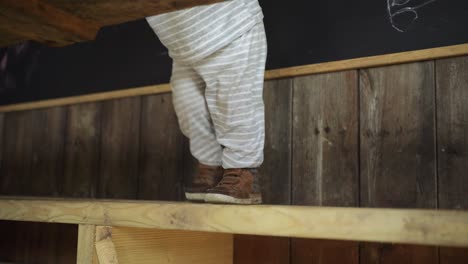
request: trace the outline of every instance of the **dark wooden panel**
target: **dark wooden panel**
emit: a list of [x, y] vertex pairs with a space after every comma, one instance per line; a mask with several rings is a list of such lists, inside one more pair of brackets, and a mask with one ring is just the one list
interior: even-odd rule
[[460, 209], [468, 209], [468, 178], [467, 174], [468, 168], [468, 63], [468, 57], [455, 58], [437, 61], [437, 119], [439, 170], [438, 168], [439, 180], [439, 199], [441, 208]]
[[14, 247], [13, 253], [15, 257], [10, 260], [14, 263], [42, 263], [55, 264], [76, 263], [77, 227], [76, 225], [54, 224], [21, 222], [12, 223], [14, 226], [14, 235], [13, 240], [9, 241]]
[[464, 264], [468, 263], [468, 250], [465, 248], [449, 248], [441, 247], [440, 250], [440, 263], [443, 264]]
[[98, 193], [98, 197], [105, 198], [112, 198], [133, 199], [137, 197], [138, 177], [139, 141], [140, 123], [140, 114], [141, 110], [139, 97], [108, 101], [103, 103], [102, 114], [101, 151], [100, 174]]
[[183, 164], [184, 152], [184, 139], [179, 127], [172, 103], [172, 97], [169, 93], [162, 95], [148, 96], [142, 98], [142, 102], [140, 152], [140, 161], [138, 197], [142, 199], [169, 200], [183, 200], [183, 177], [184, 169]]
[[15, 259], [15, 242], [16, 236], [15, 232], [16, 228], [16, 222], [8, 221], [0, 221], [0, 231], [2, 235], [0, 237], [0, 263], [3, 262], [9, 262], [13, 263]]
[[256, 236], [240, 235], [234, 236], [234, 263], [239, 264], [285, 264], [289, 263], [290, 257], [289, 251], [290, 249], [289, 239], [285, 238]]
[[[365, 207], [424, 208], [435, 208], [437, 203], [435, 165], [434, 82], [434, 69], [433, 62], [425, 62], [364, 70], [360, 70], [360, 79], [361, 107], [360, 111], [361, 121], [360, 135], [361, 141], [361, 205]], [[437, 247], [424, 247], [370, 243], [364, 243], [361, 249], [361, 263], [438, 263]]]
[[[266, 82], [264, 91], [265, 113], [265, 134], [266, 136], [264, 154], [265, 152], [265, 160], [259, 172], [261, 180], [263, 198], [265, 204], [290, 204], [291, 168], [291, 132], [292, 122], [291, 118], [292, 102], [292, 79], [285, 79]], [[244, 264], [253, 263], [289, 263], [290, 255], [290, 240], [287, 238], [277, 238], [253, 236], [235, 236], [234, 245], [234, 263]]]
[[[2, 166], [3, 186], [5, 193], [15, 195], [25, 195], [56, 196], [60, 194], [59, 180], [63, 173], [63, 156], [65, 113], [64, 108], [50, 108], [31, 112], [5, 113], [5, 135], [4, 139], [6, 158]], [[9, 258], [16, 263], [69, 263], [75, 256], [73, 249], [64, 250], [63, 246], [76, 243], [76, 236], [69, 236], [70, 232], [63, 233], [70, 226], [51, 224], [21, 223], [8, 223], [11, 233], [10, 242], [14, 247]]]
[[31, 195], [31, 185], [28, 183], [30, 178], [30, 171], [32, 159], [32, 143], [33, 139], [30, 133], [31, 133], [32, 129], [33, 112], [29, 111], [27, 112], [17, 112], [5, 114], [4, 120], [3, 151], [3, 159], [1, 169], [2, 181], [0, 182], [1, 188], [0, 190], [3, 195]]
[[358, 243], [346, 241], [326, 240], [304, 239], [293, 239], [292, 254], [292, 263], [298, 264], [299, 263], [316, 264], [341, 263], [339, 264], [352, 263], [358, 263], [359, 257], [359, 252]]
[[62, 195], [69, 197], [87, 197], [92, 198], [96, 196], [98, 179], [99, 179], [101, 127], [101, 103], [90, 103], [70, 106], [68, 109], [67, 118], [66, 134], [65, 157], [64, 171], [62, 187]]
[[415, 263], [427, 264], [438, 263], [437, 251], [437, 247], [432, 247], [409, 245], [383, 244], [369, 243], [362, 243], [360, 254], [360, 263], [385, 264], [392, 264], [396, 263], [403, 264], [417, 264]]
[[[296, 205], [337, 206], [358, 206], [358, 85], [357, 72], [353, 71], [343, 72], [302, 77], [294, 79], [293, 124], [293, 168], [292, 203]], [[358, 244], [354, 242], [324, 241], [318, 240], [292, 239], [292, 263], [337, 263], [358, 263]]]
[[[1, 171], [3, 156], [3, 140], [4, 122], [4, 114], [2, 113], [0, 113], [0, 173], [2, 170]], [[1, 187], [1, 182], [0, 185]]]
[[31, 135], [33, 139], [32, 157], [31, 168], [28, 182], [31, 186], [32, 195], [47, 196], [56, 196], [60, 194], [59, 182], [63, 175], [64, 140], [66, 115], [65, 108], [61, 107], [39, 110], [33, 112]]
[[291, 118], [292, 104], [292, 79], [283, 79], [285, 80], [266, 81], [264, 91], [265, 115], [265, 144], [264, 151], [265, 159], [259, 171], [261, 182], [264, 203], [269, 204], [284, 204], [286, 205], [291, 203], [291, 159], [292, 155], [291, 148], [291, 136], [292, 122]]
[[[438, 146], [438, 168], [439, 190], [439, 207], [445, 209], [468, 209], [468, 103], [468, 57], [461, 57], [436, 61], [437, 99], [437, 124]], [[446, 264], [451, 263], [468, 263], [468, 249], [454, 248], [446, 248], [444, 247], [440, 249], [440, 263]]]

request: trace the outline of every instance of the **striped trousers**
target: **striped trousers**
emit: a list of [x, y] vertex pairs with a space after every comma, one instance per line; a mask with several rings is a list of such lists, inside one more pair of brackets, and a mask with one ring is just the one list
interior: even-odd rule
[[265, 132], [263, 93], [264, 75], [267, 51], [266, 38], [263, 22], [256, 25], [249, 31], [228, 45], [193, 65], [185, 65], [174, 60], [171, 81], [173, 93], [173, 103], [182, 133], [189, 138], [191, 153], [200, 163], [213, 166], [222, 166], [226, 169], [231, 168], [256, 168], [262, 164]]

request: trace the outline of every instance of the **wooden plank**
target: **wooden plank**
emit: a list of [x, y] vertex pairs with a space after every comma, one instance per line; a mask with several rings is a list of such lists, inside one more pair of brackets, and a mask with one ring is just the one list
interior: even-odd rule
[[141, 199], [170, 200], [175, 201], [184, 199], [183, 194], [183, 151], [184, 151], [183, 144], [184, 138], [178, 126], [177, 118], [174, 112], [171, 94], [165, 94], [165, 95], [149, 96], [142, 98], [140, 153], [140, 166], [138, 182], [138, 197]]
[[136, 0], [129, 2], [125, 0], [94, 0], [80, 1], [58, 0], [47, 0], [47, 2], [61, 8], [82, 18], [95, 21], [102, 25], [109, 25], [121, 23], [142, 18], [149, 16], [178, 10], [199, 5], [209, 4], [223, 1], [221, 0], [160, 0], [156, 1], [140, 0]]
[[461, 44], [459, 45], [455, 45], [436, 48], [432, 48], [419, 50], [396, 53], [365, 57], [360, 58], [337, 61], [313, 64], [301, 66], [290, 67], [267, 71], [265, 75], [265, 79], [270, 79], [281, 78], [330, 72], [347, 70], [382, 66], [405, 63], [420, 61], [464, 55], [468, 54], [468, 44]]
[[76, 264], [92, 264], [94, 256], [95, 248], [94, 250], [95, 234], [96, 226], [92, 225], [79, 225], [78, 233], [77, 254], [77, 259]]
[[109, 92], [96, 93], [92, 94], [76, 96], [45, 100], [41, 100], [33, 102], [21, 103], [8, 105], [4, 105], [0, 106], [0, 112], [5, 112], [22, 111], [32, 109], [37, 109], [51, 107], [68, 105], [85, 103], [115, 99], [133, 97], [144, 95], [158, 94], [163, 93], [167, 93], [171, 91], [169, 84], [162, 84], [160, 85], [154, 85], [136, 88], [125, 89]]
[[[367, 207], [389, 207], [406, 208], [410, 207], [427, 208], [436, 208], [436, 200], [434, 106], [434, 69], [433, 62], [425, 62], [365, 70], [361, 70], [360, 75], [361, 107], [360, 113], [361, 117], [361, 205]], [[437, 247], [411, 247], [396, 245], [364, 244], [361, 250], [361, 263], [375, 263], [384, 257], [390, 263], [436, 263], [438, 259]]]
[[138, 163], [140, 123], [140, 97], [110, 101], [103, 103], [102, 112], [101, 157], [100, 169], [101, 173], [98, 189], [98, 197], [113, 198], [136, 198], [137, 194], [138, 178]]
[[239, 234], [249, 234], [270, 236], [351, 240], [373, 241], [468, 247], [468, 211], [461, 211], [406, 209], [357, 208], [260, 205], [255, 206], [225, 205], [141, 201], [75, 200], [66, 199], [62, 200], [10, 197], [0, 197], [0, 220], [30, 221], [81, 224], [86, 224], [185, 230]]
[[[459, 57], [461, 58], [448, 59], [436, 61], [437, 99], [437, 107], [438, 173], [439, 192], [438, 195], [440, 208], [447, 209], [468, 209], [468, 179], [466, 175], [468, 168], [468, 107], [466, 104], [468, 97], [468, 57]], [[468, 249], [447, 248], [443, 247], [440, 250], [440, 263], [468, 263]]]
[[303, 239], [293, 239], [292, 254], [292, 263], [358, 263], [359, 257], [358, 243], [345, 241], [331, 240]]
[[54, 46], [59, 46], [87, 40], [93, 40], [98, 31], [100, 26], [93, 21], [88, 20], [84, 20], [42, 1], [32, 0], [25, 0], [21, 1], [11, 0], [0, 0], [0, 30], [20, 37], [26, 39], [32, 40]]
[[440, 249], [440, 262], [438, 263], [445, 264], [466, 264], [468, 259], [468, 249], [466, 248], [443, 247], [442, 247]]
[[[293, 147], [294, 153], [293, 170], [292, 203], [298, 205], [333, 206], [358, 206], [358, 80], [356, 71], [342, 72], [308, 76], [294, 79], [293, 124]], [[354, 242], [327, 241], [292, 239], [292, 263], [358, 263], [358, 244]]]
[[[264, 154], [265, 156], [264, 162], [259, 171], [261, 182], [263, 199], [265, 204], [281, 204], [286, 205], [290, 204], [291, 180], [291, 134], [292, 122], [291, 118], [292, 98], [292, 79], [286, 79], [280, 80], [269, 81], [265, 83], [264, 97], [265, 109], [265, 136], [266, 134]], [[279, 238], [252, 236], [246, 236], [236, 235], [234, 242], [234, 263], [244, 264], [253, 263], [289, 263], [290, 254], [289, 252], [290, 242], [288, 238]]]
[[3, 153], [2, 165], [0, 168], [2, 177], [2, 181], [0, 183], [0, 192], [4, 195], [32, 195], [31, 187], [28, 183], [29, 181], [32, 158], [32, 138], [31, 136], [33, 116], [33, 112], [17, 112], [6, 114], [4, 118]]
[[63, 178], [62, 195], [69, 197], [95, 197], [96, 195], [99, 176], [100, 156], [101, 124], [101, 104], [97, 103], [84, 104], [71, 106], [67, 109], [67, 121], [66, 130], [64, 174]]
[[4, 114], [0, 113], [0, 172], [2, 171], [1, 169], [2, 165], [3, 151], [3, 140], [4, 122]]
[[28, 182], [21, 183], [31, 185], [31, 190], [33, 195], [42, 196], [58, 196], [60, 192], [59, 186], [63, 173], [64, 141], [66, 113], [64, 108], [58, 107], [56, 108], [44, 109], [33, 112], [32, 125], [30, 133], [32, 137], [32, 157], [31, 168]]
[[0, 228], [1, 232], [0, 241], [0, 261], [14, 263], [15, 257], [15, 247], [16, 233], [15, 235], [16, 226], [17, 222], [7, 221], [0, 221]]
[[[40, 111], [13, 113], [6, 114], [5, 121], [5, 135], [4, 139], [5, 145], [5, 158], [1, 170], [2, 180], [2, 193], [7, 194], [50, 195], [57, 195], [60, 191], [58, 187], [59, 178], [62, 174], [63, 154], [63, 138], [64, 113], [62, 108], [55, 108]], [[16, 235], [13, 241], [15, 248], [13, 252], [15, 262], [25, 262], [36, 261], [46, 263], [56, 263], [56, 261], [67, 259], [74, 252], [69, 250], [60, 252], [60, 247], [74, 240], [60, 232], [67, 230], [67, 226], [46, 225], [19, 223], [12, 227]]]
[[[271, 70], [265, 72], [265, 79], [268, 80], [306, 75], [319, 73], [323, 73], [388, 65], [441, 58], [458, 56], [468, 54], [468, 44], [457, 45], [438, 48], [390, 54], [353, 59], [300, 66]], [[82, 103], [137, 96], [171, 92], [169, 84], [156, 85], [126, 89], [115, 91], [54, 99], [44, 100], [33, 102], [22, 103], [0, 106], [0, 112], [7, 112], [34, 109], [47, 107], [58, 106]]]
[[112, 232], [112, 238], [117, 252], [119, 263], [123, 264], [128, 263], [140, 263], [177, 264], [196, 263], [213, 264], [224, 263], [228, 264], [233, 262], [233, 238], [232, 234], [207, 233], [202, 232], [180, 231], [137, 228], [115, 227]]
[[438, 172], [439, 176], [439, 202], [441, 208], [454, 209], [468, 209], [468, 201], [467, 197], [468, 189], [468, 179], [465, 175], [468, 170], [468, 107], [466, 103], [468, 96], [468, 57], [462, 57], [458, 58], [437, 61], [437, 110], [438, 154], [439, 168]]
[[241, 235], [234, 235], [234, 263], [250, 263], [273, 264], [285, 264], [290, 263], [290, 239], [288, 238], [269, 236]]

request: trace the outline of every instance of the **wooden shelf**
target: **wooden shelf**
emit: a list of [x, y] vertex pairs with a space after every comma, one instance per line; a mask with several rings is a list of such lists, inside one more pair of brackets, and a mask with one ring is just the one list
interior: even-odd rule
[[315, 207], [295, 206], [274, 206], [270, 205], [250, 206], [220, 205], [146, 201], [135, 201], [51, 199], [18, 197], [0, 197], [0, 220], [27, 221], [89, 225], [130, 227], [211, 232], [235, 234], [249, 234], [275, 236], [330, 239], [385, 242], [468, 247], [468, 211], [460, 211], [407, 209]]

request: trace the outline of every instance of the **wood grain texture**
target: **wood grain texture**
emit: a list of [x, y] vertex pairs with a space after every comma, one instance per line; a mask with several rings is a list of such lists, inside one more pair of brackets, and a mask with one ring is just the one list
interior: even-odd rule
[[2, 166], [0, 167], [2, 178], [0, 191], [4, 195], [32, 195], [30, 183], [28, 185], [32, 160], [32, 138], [31, 133], [32, 129], [33, 112], [29, 111], [27, 112], [19, 112], [6, 114], [4, 118], [3, 155]]
[[359, 263], [359, 256], [358, 243], [354, 242], [333, 240], [302, 239], [293, 239], [292, 254], [293, 257], [291, 263], [299, 264], [322, 263], [326, 264], [331, 263]]
[[[437, 203], [435, 168], [434, 78], [434, 69], [433, 62], [424, 62], [364, 70], [360, 70], [361, 114], [361, 154], [361, 205], [367, 207], [388, 207], [405, 208], [409, 207], [426, 208], [435, 208]], [[361, 263], [380, 263], [382, 258], [389, 263], [438, 263], [437, 247], [418, 247], [395, 245], [386, 245], [365, 243], [361, 249]]]
[[149, 16], [164, 13], [194, 6], [220, 2], [223, 0], [160, 0], [156, 1], [152, 0], [136, 0], [131, 2], [123, 0], [90, 0], [80, 1], [58, 0], [47, 0], [48, 3], [61, 8], [79, 17], [95, 21], [101, 25], [109, 25], [121, 23], [143, 18]]
[[31, 184], [32, 195], [43, 196], [56, 196], [60, 195], [61, 190], [60, 186], [63, 175], [64, 151], [64, 141], [66, 113], [63, 107], [45, 109], [33, 112], [32, 126], [30, 131], [33, 145], [32, 154], [31, 168], [28, 182], [22, 184]]
[[140, 135], [140, 159], [138, 185], [138, 199], [170, 200], [175, 201], [183, 199], [183, 176], [184, 170], [183, 165], [183, 144], [184, 138], [178, 126], [177, 120], [172, 103], [172, 97], [169, 93], [164, 95], [147, 96], [142, 98], [141, 128]]
[[[281, 204], [286, 205], [290, 204], [291, 186], [291, 134], [292, 122], [291, 118], [292, 100], [292, 79], [286, 79], [284, 80], [275, 80], [266, 82], [264, 92], [265, 114], [265, 144], [264, 153], [265, 157], [264, 162], [259, 171], [259, 175], [261, 184], [264, 203], [269, 204]], [[235, 235], [234, 246], [235, 251], [234, 258], [234, 263], [244, 264], [253, 263], [288, 263], [290, 256], [289, 249], [291, 241], [287, 238], [281, 238]]]
[[15, 233], [17, 222], [9, 221], [0, 221], [0, 228], [1, 232], [0, 241], [0, 263], [3, 262], [10, 263], [14, 263], [15, 257], [15, 247], [16, 235]]
[[12, 238], [9, 242], [12, 246], [11, 256], [10, 260], [14, 263], [48, 263], [52, 264], [71, 263], [75, 263], [76, 259], [77, 229], [75, 225], [71, 225], [44, 223], [36, 223], [16, 222], [14, 226], [10, 226], [12, 229]]
[[118, 227], [113, 228], [112, 240], [116, 249], [119, 263], [124, 264], [140, 263], [177, 264], [196, 263], [213, 264], [224, 263], [228, 264], [233, 262], [233, 239], [232, 234], [206, 233], [202, 232], [181, 231]]
[[35, 41], [54, 46], [60, 46], [82, 41], [95, 39], [94, 38], [98, 31], [100, 26], [92, 20], [84, 20], [51, 5], [43, 1], [33, 0], [25, 0], [21, 1], [11, 0], [0, 0], [0, 30], [9, 34], [18, 36], [22, 38]]
[[234, 235], [234, 263], [243, 264], [255, 263], [256, 264], [285, 264], [290, 263], [290, 238], [285, 238], [270, 236], [240, 235]]
[[[356, 71], [350, 71], [294, 78], [293, 143], [293, 170], [292, 203], [298, 205], [333, 206], [358, 206], [358, 80]], [[333, 261], [337, 263], [358, 263], [358, 244], [354, 242], [322, 241], [315, 240], [292, 239], [292, 263], [329, 263]]]
[[95, 244], [96, 253], [99, 263], [113, 264], [117, 264], [119, 263], [117, 254], [115, 246], [113, 242], [113, 228], [110, 226], [97, 226], [95, 230]]
[[138, 190], [138, 173], [140, 118], [140, 97], [130, 98], [104, 102], [102, 108], [102, 114], [101, 151], [100, 174], [98, 193], [98, 197], [107, 198], [136, 198]]
[[[447, 209], [468, 209], [468, 178], [467, 174], [468, 168], [468, 107], [466, 103], [468, 99], [468, 57], [455, 58], [436, 61], [437, 99], [438, 171], [439, 192], [438, 195], [440, 208]], [[440, 264], [446, 264], [450, 263], [457, 264], [468, 263], [468, 249], [450, 248], [441, 247], [440, 250]]]
[[298, 206], [265, 205], [251, 206], [199, 204], [188, 203], [103, 200], [63, 200], [11, 197], [0, 197], [0, 220], [30, 221], [62, 223], [87, 224], [184, 230], [238, 234], [249, 234], [269, 236], [371, 241], [454, 246], [468, 246], [468, 211], [448, 210], [357, 208]]
[[[0, 113], [0, 173], [2, 170], [1, 171], [3, 156], [3, 140], [4, 122], [4, 114]], [[0, 185], [1, 187], [1, 183]]]
[[[2, 178], [2, 192], [12, 194], [42, 195], [57, 196], [61, 193], [60, 180], [62, 175], [65, 114], [63, 108], [53, 108], [32, 112], [22, 112], [5, 114], [5, 125], [4, 149], [6, 158], [2, 164], [1, 172]], [[30, 263], [36, 261], [42, 263], [64, 263], [74, 257], [74, 241], [76, 241], [76, 230], [67, 225], [53, 225], [18, 223], [11, 227], [15, 234], [13, 242], [15, 246], [13, 261], [21, 263]], [[62, 250], [72, 244], [72, 249]]]
[[459, 58], [449, 59], [437, 61], [437, 117], [438, 149], [439, 167], [438, 171], [439, 179], [439, 202], [441, 208], [452, 209], [468, 209], [468, 178], [467, 174], [468, 168], [468, 104], [466, 103], [468, 99], [468, 57], [461, 57]]
[[69, 197], [87, 197], [91, 198], [96, 196], [97, 190], [97, 185], [99, 177], [100, 163], [101, 120], [101, 103], [90, 103], [88, 104], [75, 105], [67, 108], [67, 119], [65, 149], [65, 157], [62, 195]]
[[361, 159], [362, 163], [361, 196], [362, 205], [370, 207], [405, 207], [436, 208], [436, 193], [434, 138], [434, 79], [432, 62], [425, 62], [365, 70], [361, 70], [360, 78], [361, 88]]
[[77, 257], [76, 264], [92, 264], [94, 256], [95, 249], [94, 248], [95, 238], [95, 234], [96, 226], [92, 225], [79, 225], [78, 234], [77, 253]]

